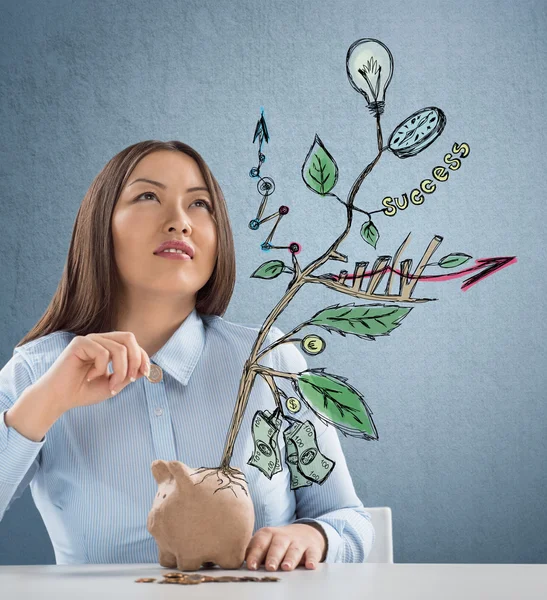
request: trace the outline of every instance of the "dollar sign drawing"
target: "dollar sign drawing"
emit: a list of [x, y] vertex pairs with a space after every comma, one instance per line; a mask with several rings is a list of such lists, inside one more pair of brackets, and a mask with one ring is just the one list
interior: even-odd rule
[[292, 397], [287, 400], [286, 405], [289, 411], [294, 413], [299, 411], [300, 407], [300, 401], [296, 398]]

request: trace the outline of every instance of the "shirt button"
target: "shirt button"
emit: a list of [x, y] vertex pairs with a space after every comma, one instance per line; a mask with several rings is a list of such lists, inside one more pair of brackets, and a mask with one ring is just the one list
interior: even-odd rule
[[163, 409], [159, 407], [158, 406], [155, 410], [155, 414], [158, 416], [161, 416], [163, 413]]

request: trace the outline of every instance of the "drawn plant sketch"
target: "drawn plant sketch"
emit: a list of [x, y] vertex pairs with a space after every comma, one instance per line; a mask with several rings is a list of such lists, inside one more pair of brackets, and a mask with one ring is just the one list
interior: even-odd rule
[[[355, 210], [367, 216], [359, 231], [364, 242], [376, 249], [380, 234], [371, 216], [377, 212], [392, 217], [412, 203], [417, 206], [424, 202], [424, 194], [434, 193], [436, 184], [428, 178], [421, 182], [419, 188], [399, 198], [383, 198], [384, 208], [368, 212], [354, 206], [354, 200], [363, 182], [386, 150], [399, 159], [411, 158], [429, 147], [444, 132], [446, 117], [442, 110], [432, 106], [416, 111], [397, 126], [384, 146], [380, 121], [385, 108], [386, 92], [393, 74], [393, 58], [389, 49], [379, 40], [363, 38], [352, 44], [346, 55], [346, 70], [351, 86], [366, 99], [370, 113], [376, 120], [378, 154], [362, 171], [353, 184], [345, 201], [332, 192], [338, 180], [338, 165], [317, 134], [302, 165], [302, 179], [309, 190], [323, 197], [332, 197], [344, 205], [347, 211], [347, 226], [324, 254], [302, 268], [297, 259], [302, 245], [293, 241], [287, 246], [272, 245], [273, 236], [281, 219], [289, 213], [289, 207], [284, 205], [268, 216], [262, 217], [276, 188], [273, 179], [259, 175], [265, 159], [261, 146], [270, 139], [263, 111], [255, 129], [253, 143], [258, 140], [258, 165], [250, 170], [250, 178], [258, 178], [257, 189], [262, 198], [256, 217], [249, 222], [249, 229], [257, 231], [271, 219], [276, 219], [268, 236], [261, 246], [263, 250], [288, 250], [292, 260], [292, 268], [281, 259], [265, 261], [250, 277], [270, 280], [285, 274], [293, 275], [284, 294], [264, 321], [243, 371], [233, 415], [220, 467], [230, 482], [219, 490], [240, 485], [241, 472], [230, 468], [232, 453], [255, 378], [261, 376], [270, 388], [276, 404], [275, 411], [260, 410], [255, 413], [252, 423], [254, 450], [247, 464], [254, 466], [270, 479], [283, 469], [278, 440], [283, 421], [289, 423], [283, 434], [286, 446], [285, 459], [291, 474], [291, 489], [325, 483], [336, 464], [318, 449], [315, 428], [309, 420], [301, 421], [294, 416], [304, 404], [325, 424], [333, 426], [344, 435], [378, 441], [378, 433], [369, 408], [362, 394], [344, 377], [328, 372], [323, 368], [313, 368], [297, 373], [279, 372], [258, 364], [259, 360], [280, 344], [299, 342], [302, 350], [310, 356], [325, 352], [325, 338], [316, 334], [294, 337], [307, 326], [320, 327], [332, 334], [353, 335], [369, 342], [388, 335], [398, 327], [413, 307], [399, 306], [399, 302], [416, 304], [432, 301], [436, 298], [413, 297], [418, 282], [440, 282], [466, 276], [461, 289], [465, 291], [481, 280], [517, 261], [514, 256], [475, 259], [475, 265], [447, 274], [446, 270], [461, 267], [473, 257], [459, 251], [447, 254], [434, 263], [430, 261], [444, 238], [435, 234], [412, 273], [413, 259], [402, 259], [410, 238], [410, 232], [393, 255], [376, 256], [371, 270], [366, 271], [370, 260], [355, 262], [352, 273], [342, 269], [339, 273], [314, 273], [328, 260], [348, 261], [348, 257], [337, 250], [350, 231]], [[324, 308], [268, 346], [259, 351], [273, 324], [306, 283], [323, 285], [352, 297], [373, 302], [365, 304], [337, 304]], [[461, 159], [470, 155], [469, 143], [455, 143], [444, 158], [444, 165], [433, 170], [433, 178], [441, 183], [461, 166]], [[294, 389], [294, 397], [289, 397], [274, 383], [276, 377], [289, 379]], [[425, 267], [438, 267], [446, 272], [424, 276]], [[387, 281], [383, 290], [379, 285], [387, 273]]]

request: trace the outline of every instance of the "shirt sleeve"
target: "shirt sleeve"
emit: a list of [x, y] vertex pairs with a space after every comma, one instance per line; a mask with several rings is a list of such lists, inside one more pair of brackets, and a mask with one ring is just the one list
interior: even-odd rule
[[27, 387], [32, 384], [35, 378], [31, 367], [21, 350], [15, 349], [14, 353], [8, 362], [0, 371], [0, 521], [15, 500], [21, 496], [39, 468], [40, 450], [47, 440], [46, 436], [39, 442], [28, 439], [12, 427], [8, 427], [5, 422], [5, 413], [16, 401]]
[[[301, 411], [292, 415], [300, 421], [311, 421], [316, 431], [318, 448], [327, 457], [335, 462], [333, 469], [323, 484], [312, 483], [312, 485], [294, 489], [296, 500], [296, 523], [313, 523], [317, 528], [322, 529], [327, 540], [327, 551], [325, 562], [365, 562], [375, 541], [375, 532], [370, 515], [357, 495], [350, 475], [337, 431], [334, 426], [324, 424], [309, 407], [302, 405]], [[287, 343], [276, 346], [278, 370], [284, 372], [298, 373], [308, 369], [306, 360], [294, 343]], [[284, 390], [289, 397], [295, 396], [295, 391], [288, 379], [276, 378], [276, 386]], [[271, 332], [276, 340], [285, 333], [273, 326]]]

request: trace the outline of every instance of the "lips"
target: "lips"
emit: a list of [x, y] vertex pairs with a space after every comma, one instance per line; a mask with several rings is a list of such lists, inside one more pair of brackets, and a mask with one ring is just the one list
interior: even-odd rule
[[169, 251], [164, 251], [156, 254], [157, 257], [166, 259], [173, 260], [192, 261], [193, 259], [189, 257], [186, 253]]
[[167, 249], [177, 249], [181, 250], [187, 254], [192, 260], [194, 256], [194, 249], [187, 243], [181, 240], [176, 240], [174, 239], [163, 242], [154, 252], [154, 254], [158, 254], [162, 252]]

